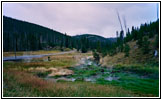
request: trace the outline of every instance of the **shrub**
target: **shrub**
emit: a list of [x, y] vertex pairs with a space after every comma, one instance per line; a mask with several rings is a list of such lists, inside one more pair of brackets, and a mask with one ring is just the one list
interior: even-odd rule
[[143, 38], [139, 38], [141, 39], [138, 39], [137, 44], [139, 48], [141, 48], [143, 43]]
[[93, 52], [93, 56], [96, 62], [99, 63], [100, 57], [98, 52], [94, 51]]
[[159, 35], [157, 35], [155, 40], [154, 45], [155, 48], [159, 48]]
[[128, 44], [126, 44], [124, 49], [125, 57], [128, 57], [129, 55], [130, 48]]
[[86, 53], [87, 52], [87, 48], [84, 46], [82, 46], [81, 51], [82, 53]]
[[150, 42], [149, 42], [147, 37], [144, 37], [143, 45], [142, 48], [143, 54], [145, 54], [149, 53], [150, 50], [149, 47]]

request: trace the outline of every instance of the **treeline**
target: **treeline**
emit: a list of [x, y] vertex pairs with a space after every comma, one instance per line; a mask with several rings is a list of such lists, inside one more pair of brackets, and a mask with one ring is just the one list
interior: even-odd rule
[[102, 52], [106, 49], [109, 49], [110, 45], [117, 40], [115, 39], [117, 38], [105, 38], [100, 36], [88, 34], [83, 34], [85, 35], [79, 35], [74, 37], [76, 40], [77, 45], [78, 43], [77, 47], [76, 47], [79, 52], [79, 50], [83, 53], [84, 53], [88, 51], [92, 51], [97, 50], [98, 52]]
[[3, 16], [3, 50], [6, 51], [32, 51], [36, 50], [47, 49], [52, 48], [57, 46], [62, 47], [72, 48], [74, 47], [74, 43], [72, 37], [69, 36], [65, 34], [63, 34], [54, 30], [46, 28], [42, 26], [37, 25], [35, 24], [22, 21], [18, 20]]
[[[99, 62], [101, 56], [106, 56], [107, 54], [111, 56], [112, 56], [120, 52], [121, 52], [125, 53], [125, 57], [127, 57], [129, 56], [129, 52], [132, 48], [129, 47], [128, 42], [132, 41], [136, 41], [136, 43], [139, 49], [143, 51], [141, 52], [144, 54], [149, 54], [152, 48], [152, 51], [154, 51], [154, 56], [156, 56], [159, 48], [159, 20], [156, 20], [158, 21], [143, 24], [142, 23], [140, 27], [136, 27], [132, 26], [131, 32], [129, 29], [125, 32], [126, 34], [125, 38], [124, 36], [124, 32], [122, 29], [119, 33], [118, 31], [116, 32], [117, 40], [116, 42], [112, 42], [108, 45], [106, 46], [102, 46], [98, 45], [98, 48], [95, 50], [93, 50], [93, 55], [96, 62]], [[154, 39], [153, 44], [151, 44], [149, 39]], [[151, 47], [151, 49], [149, 48]]]
[[55, 48], [62, 50], [63, 52], [64, 48], [67, 48], [71, 49], [75, 48], [83, 53], [87, 52], [87, 51], [96, 49], [100, 51], [101, 51], [101, 47], [104, 48], [109, 47], [106, 45], [109, 45], [110, 41], [105, 40], [104, 42], [102, 37], [98, 38], [96, 35], [97, 39], [91, 38], [88, 37], [90, 36], [84, 36], [74, 37], [68, 36], [65, 32], [65, 34], [56, 31], [42, 26], [27, 22], [18, 20], [4, 16], [3, 17], [3, 50], [4, 52], [13, 51], [32, 51], [46, 49], [44, 50], [54, 49], [52, 48], [57, 49]]
[[116, 33], [117, 35], [117, 42], [113, 44], [113, 45], [110, 51], [109, 52], [110, 55], [113, 55], [117, 53], [118, 52], [125, 52], [125, 56], [129, 56], [129, 50], [131, 49], [127, 43], [130, 41], [137, 41], [138, 48], [142, 48], [141, 49], [143, 53], [144, 54], [145, 54], [149, 53], [150, 49], [149, 50], [150, 44], [149, 38], [153, 38], [154, 37], [156, 38], [153, 44], [153, 47], [155, 50], [159, 48], [159, 20], [156, 20], [158, 21], [142, 24], [141, 25], [139, 28], [137, 27], [132, 26], [131, 32], [130, 33], [129, 28], [126, 33], [126, 37], [124, 37], [124, 32], [122, 29], [119, 34], [118, 30]]
[[106, 39], [106, 38], [94, 35], [87, 35], [89, 34], [77, 36], [71, 37], [73, 36], [68, 36], [66, 33], [64, 34], [48, 28], [42, 26], [27, 22], [18, 20], [4, 16], [3, 17], [3, 50], [4, 52], [11, 51], [29, 51], [40, 50], [45, 49], [45, 50], [54, 48], [58, 47], [60, 50], [64, 50], [64, 48], [68, 48], [72, 49], [74, 48], [83, 53], [84, 53], [88, 51], [94, 51], [94, 54], [98, 55], [96, 54], [98, 53], [102, 55], [102, 56], [106, 56], [107, 54], [112, 55], [113, 55], [119, 52], [124, 52], [125, 56], [129, 56], [129, 50], [131, 49], [128, 44], [129, 41], [137, 41], [137, 45], [141, 48], [144, 54], [147, 54], [149, 51], [150, 41], [149, 43], [148, 39], [153, 37], [156, 36], [156, 40], [154, 44], [155, 49], [159, 48], [159, 20], [156, 20], [158, 21], [147, 24], [147, 23], [143, 24], [139, 27], [132, 27], [131, 32], [128, 28], [126, 32], [125, 31], [126, 36], [124, 38], [124, 32], [122, 29], [120, 32], [116, 32], [117, 37], [112, 39]]

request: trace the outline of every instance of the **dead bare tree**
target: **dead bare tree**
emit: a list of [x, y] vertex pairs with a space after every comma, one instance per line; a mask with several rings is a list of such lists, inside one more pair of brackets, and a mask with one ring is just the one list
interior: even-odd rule
[[119, 22], [121, 27], [121, 31], [123, 31], [123, 29], [120, 17], [119, 12], [117, 10], [117, 14]]
[[117, 14], [119, 22], [121, 27], [120, 36], [120, 40], [123, 41], [124, 37], [124, 32], [121, 21], [120, 16], [118, 11], [117, 10]]
[[125, 29], [126, 34], [128, 30], [127, 31], [127, 26], [125, 16], [123, 16], [124, 25]]

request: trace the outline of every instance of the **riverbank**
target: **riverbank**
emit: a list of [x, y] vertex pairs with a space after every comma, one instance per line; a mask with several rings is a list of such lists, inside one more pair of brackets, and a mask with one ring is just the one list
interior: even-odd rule
[[[126, 66], [118, 66], [104, 67], [100, 66], [93, 61], [91, 52], [87, 53], [80, 53], [74, 52], [66, 54], [58, 55], [53, 55], [49, 56], [50, 60], [46, 56], [39, 58], [34, 58], [29, 61], [28, 60], [24, 60], [16, 62], [9, 61], [3, 62], [3, 96], [7, 97], [14, 96], [14, 97], [19, 96], [40, 96], [44, 97], [48, 96], [53, 97], [92, 97], [157, 97], [159, 88], [158, 85], [159, 80], [157, 76], [158, 74], [158, 70], [149, 69], [151, 70], [146, 70], [147, 74], [135, 73], [134, 72], [136, 68], [137, 72], [143, 72], [144, 70], [138, 69], [138, 66], [131, 68], [133, 70], [129, 70], [130, 67]], [[153, 68], [156, 69], [156, 67]], [[152, 73], [149, 72], [152, 71]]]
[[[134, 93], [128, 90], [125, 90], [120, 87], [117, 87], [109, 85], [105, 85], [95, 84], [90, 82], [78, 81], [73, 82], [62, 80], [55, 82], [48, 80], [44, 79], [43, 77], [52, 73], [49, 71], [45, 72], [39, 67], [43, 66], [41, 67], [45, 69], [50, 69], [51, 67], [55, 68], [64, 69], [73, 68], [68, 66], [78, 66], [78, 64], [74, 63], [67, 66], [68, 65], [63, 61], [65, 60], [69, 60], [66, 62], [75, 61], [79, 61], [82, 59], [88, 57], [86, 56], [91, 56], [91, 53], [82, 54], [80, 53], [70, 53], [72, 54], [67, 54], [54, 56], [50, 56], [51, 60], [51, 61], [42, 60], [44, 59], [48, 59], [45, 57], [37, 59], [34, 59], [30, 62], [4, 62], [3, 71], [3, 96], [6, 97], [34, 97], [40, 97], [38, 96], [45, 97], [119, 97], [123, 96], [126, 97], [135, 96], [139, 96], [138, 94], [134, 94]], [[41, 69], [39, 71], [35, 72], [34, 72], [30, 70], [28, 70], [32, 68], [35, 69], [34, 71], [37, 69]], [[55, 64], [60, 62], [64, 62], [64, 64], [60, 64], [56, 66], [57, 65]], [[51, 62], [56, 61], [54, 60], [58, 60], [56, 62], [52, 64]], [[81, 61], [80, 65], [85, 63]], [[68, 69], [71, 70], [73, 69]]]
[[[62, 52], [59, 50], [41, 50], [37, 51], [20, 51], [16, 52], [16, 56], [30, 55], [37, 55], [44, 54], [57, 53]], [[8, 57], [15, 56], [15, 52], [3, 52], [3, 57]]]

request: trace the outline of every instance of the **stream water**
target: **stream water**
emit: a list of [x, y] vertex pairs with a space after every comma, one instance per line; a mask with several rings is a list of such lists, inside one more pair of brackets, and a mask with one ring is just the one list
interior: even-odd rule
[[16, 56], [3, 57], [3, 61], [16, 61], [25, 60], [29, 61], [33, 58], [40, 58], [45, 56], [58, 55], [64, 54], [71, 53], [75, 52], [75, 50], [71, 51], [68, 51], [57, 53], [44, 54], [34, 55], [28, 55], [18, 56], [14, 57]]
[[102, 67], [100, 66], [92, 60], [91, 60], [88, 58], [82, 58], [80, 62], [80, 65], [75, 67], [70, 67], [69, 69], [75, 72], [73, 73], [75, 74], [69, 75], [60, 76], [48, 77], [50, 76], [45, 77], [45, 80], [50, 80], [56, 82], [61, 80], [68, 81], [86, 81], [93, 82], [93, 83], [97, 81], [99, 79], [103, 79], [108, 81], [117, 80], [121, 77], [116, 76], [112, 74], [112, 69], [110, 68]]

